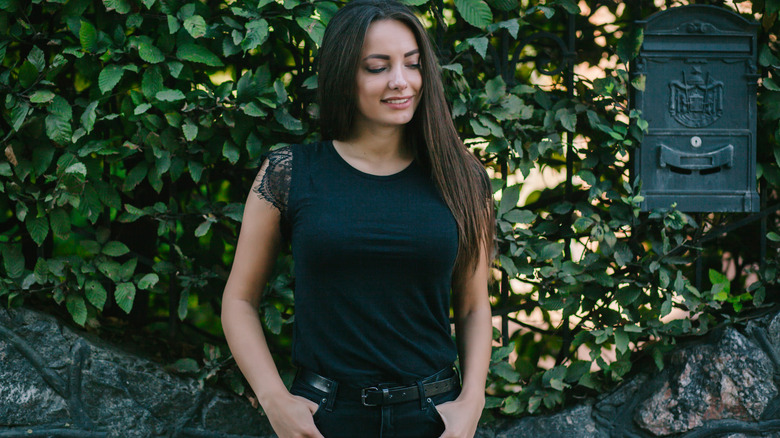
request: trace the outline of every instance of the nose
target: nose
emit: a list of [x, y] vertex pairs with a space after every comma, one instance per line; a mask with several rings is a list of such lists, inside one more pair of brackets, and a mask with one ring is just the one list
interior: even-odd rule
[[389, 88], [392, 89], [403, 90], [407, 88], [408, 84], [403, 72], [403, 69], [397, 69], [395, 73], [388, 84]]

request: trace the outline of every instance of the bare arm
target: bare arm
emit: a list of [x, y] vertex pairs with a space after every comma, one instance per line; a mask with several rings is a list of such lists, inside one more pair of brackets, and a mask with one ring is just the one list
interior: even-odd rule
[[222, 325], [231, 351], [239, 367], [255, 393], [269, 418], [272, 426], [280, 438], [295, 437], [322, 437], [313, 424], [312, 415], [318, 406], [314, 403], [290, 394], [284, 385], [275, 366], [264, 335], [258, 312], [263, 290], [268, 280], [281, 244], [280, 213], [272, 204], [260, 198], [252, 191], [247, 199], [234, 262], [223, 294], [222, 311]]
[[455, 401], [438, 406], [446, 427], [443, 437], [473, 437], [485, 403], [485, 385], [490, 361], [492, 338], [492, 320], [487, 286], [489, 269], [487, 258], [483, 248], [475, 271], [453, 287], [456, 335], [463, 380], [463, 387], [460, 395]]

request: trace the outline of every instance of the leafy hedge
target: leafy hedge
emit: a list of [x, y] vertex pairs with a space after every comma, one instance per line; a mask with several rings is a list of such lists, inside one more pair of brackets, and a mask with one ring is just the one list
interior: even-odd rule
[[[338, 2], [289, 0], [0, 0], [0, 84], [5, 96], [0, 134], [5, 160], [0, 162], [0, 297], [7, 306], [30, 305], [57, 312], [64, 308], [75, 323], [114, 339], [123, 339], [116, 328], [131, 328], [149, 338], [190, 346], [160, 354], [180, 371], [198, 373], [203, 380], [222, 379], [241, 394], [246, 390], [224, 347], [218, 318], [221, 294], [232, 259], [244, 201], [263, 153], [284, 144], [316, 140], [313, 60], [326, 23], [339, 7]], [[642, 77], [631, 81], [625, 69], [641, 43], [641, 33], [621, 31], [635, 19], [654, 11], [608, 2], [595, 2], [583, 11], [574, 0], [535, 2], [460, 0], [449, 2], [411, 0], [419, 9], [440, 49], [444, 76], [457, 125], [463, 138], [491, 169], [497, 201], [499, 245], [495, 282], [491, 286], [496, 312], [509, 312], [517, 327], [506, 333], [508, 344], [494, 349], [488, 408], [514, 415], [565, 404], [568, 397], [600, 391], [622, 379], [645, 356], [663, 368], [663, 356], [681, 336], [704, 334], [717, 323], [738, 321], [777, 288], [777, 245], [773, 242], [762, 266], [757, 245], [763, 232], [756, 224], [704, 244], [718, 228], [741, 218], [738, 214], [685, 214], [674, 210], [639, 213], [638, 182], [630, 183], [628, 158], [648, 126], [630, 106], [631, 88], [642, 88]], [[766, 203], [776, 202], [780, 176], [778, 65], [778, 2], [752, 2], [753, 11], [735, 1], [741, 13], [760, 18], [759, 183]], [[548, 85], [525, 55], [549, 55], [554, 63], [565, 55], [541, 44], [520, 46], [527, 35], [540, 30], [564, 36], [569, 13], [576, 15], [578, 65], [592, 68], [613, 61], [596, 80], [577, 75], [567, 92], [565, 77], [554, 75]], [[291, 257], [282, 253], [261, 310], [272, 348], [283, 365], [289, 359], [290, 325], [293, 315]], [[532, 193], [518, 206], [530, 172], [548, 169], [564, 173], [567, 143], [574, 146], [573, 179]], [[692, 261], [698, 257], [709, 277], [697, 288]], [[770, 215], [768, 238], [777, 243], [777, 215]], [[596, 24], [598, 8], [616, 16], [610, 23]]]

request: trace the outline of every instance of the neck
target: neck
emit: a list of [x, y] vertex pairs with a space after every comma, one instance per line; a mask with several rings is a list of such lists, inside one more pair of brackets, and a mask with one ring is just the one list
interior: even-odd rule
[[409, 147], [405, 145], [402, 127], [373, 127], [369, 129], [355, 129], [349, 137], [343, 140], [334, 140], [333, 145], [339, 155], [351, 166], [363, 172], [375, 175], [390, 175], [399, 172], [407, 167], [413, 160], [414, 154]]
[[413, 154], [409, 147], [405, 144], [404, 131], [403, 127], [377, 127], [375, 126], [370, 129], [362, 129], [357, 125], [351, 135], [339, 143], [345, 145], [345, 152], [357, 158], [371, 162], [387, 162], [388, 160], [411, 159]]

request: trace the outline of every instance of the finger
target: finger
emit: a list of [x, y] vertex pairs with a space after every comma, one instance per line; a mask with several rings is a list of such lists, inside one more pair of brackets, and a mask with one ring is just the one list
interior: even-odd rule
[[295, 396], [295, 398], [304, 403], [313, 415], [319, 408], [319, 405], [316, 403], [310, 400], [300, 396]]

